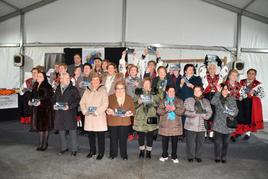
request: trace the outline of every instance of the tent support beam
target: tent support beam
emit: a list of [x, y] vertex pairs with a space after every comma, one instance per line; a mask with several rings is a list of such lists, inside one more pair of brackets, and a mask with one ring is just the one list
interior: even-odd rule
[[122, 0], [122, 26], [121, 43], [122, 47], [125, 47], [126, 45], [126, 24], [127, 8], [127, 0]]
[[210, 4], [220, 7], [227, 10], [231, 11], [235, 13], [238, 13], [242, 15], [253, 19], [264, 23], [268, 24], [268, 18], [264, 16], [259, 15], [255, 13], [242, 9], [239, 8], [231, 5], [229, 4], [227, 4], [218, 0], [201, 0], [203, 1]]
[[38, 2], [23, 8], [15, 11], [4, 16], [0, 17], [0, 22], [2, 22], [13, 17], [20, 15], [33, 10], [46, 5], [53, 2], [58, 1], [56, 0], [43, 0]]
[[0, 2], [1, 2], [14, 9], [19, 10], [19, 8], [12, 4], [8, 2], [5, 1], [7, 0], [0, 0]]

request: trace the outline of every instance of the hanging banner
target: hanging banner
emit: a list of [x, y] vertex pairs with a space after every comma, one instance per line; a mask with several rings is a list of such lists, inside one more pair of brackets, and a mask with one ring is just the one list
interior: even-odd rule
[[82, 63], [85, 64], [83, 63], [88, 63], [93, 64], [93, 60], [95, 57], [99, 57], [103, 59], [104, 57], [104, 48], [92, 49], [84, 49], [83, 47], [82, 52]]

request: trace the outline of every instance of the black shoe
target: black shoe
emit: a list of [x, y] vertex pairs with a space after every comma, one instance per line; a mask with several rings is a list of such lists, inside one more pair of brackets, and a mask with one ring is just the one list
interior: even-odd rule
[[193, 162], [193, 159], [188, 159], [188, 162]]
[[147, 159], [151, 159], [151, 151], [146, 151], [146, 157]]
[[55, 135], [59, 134], [59, 132], [60, 131], [56, 130], [54, 132]]
[[232, 136], [231, 136], [230, 140], [233, 142], [236, 142], [236, 137]]
[[77, 151], [72, 151], [71, 156], [75, 156], [74, 157], [77, 155]]
[[91, 158], [95, 156], [96, 154], [97, 153], [90, 152], [87, 156], [87, 158]]
[[145, 150], [140, 150], [139, 158], [144, 158], [145, 154]]
[[123, 160], [128, 160], [128, 157], [122, 157]]
[[43, 146], [42, 145], [41, 151], [43, 151], [47, 150], [48, 146], [48, 144], [47, 144]]
[[42, 150], [42, 146], [40, 146], [36, 148], [37, 151], [41, 151]]
[[101, 160], [102, 159], [104, 155], [103, 154], [99, 154], [96, 159], [97, 160]]
[[215, 162], [218, 163], [221, 161], [219, 159], [215, 159]]
[[117, 158], [113, 156], [109, 156], [109, 159], [113, 160], [113, 159]]
[[68, 152], [68, 149], [67, 149], [60, 151], [58, 154], [58, 155], [62, 155], [67, 152]]
[[223, 159], [220, 161], [223, 163], [227, 163], [227, 161]]
[[250, 136], [249, 135], [245, 135], [243, 139], [244, 140], [249, 140], [250, 138]]
[[195, 160], [199, 163], [203, 162], [202, 161], [202, 159], [200, 158], [195, 158]]

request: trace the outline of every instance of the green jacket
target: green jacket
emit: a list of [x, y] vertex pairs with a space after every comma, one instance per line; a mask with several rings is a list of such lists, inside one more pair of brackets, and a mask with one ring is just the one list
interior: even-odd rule
[[[147, 118], [150, 117], [157, 117], [157, 109], [160, 100], [159, 95], [155, 95], [151, 94], [152, 99], [152, 103], [150, 104], [143, 104], [145, 103], [140, 104], [138, 103], [138, 99], [139, 99], [141, 95], [135, 95], [134, 100], [134, 102], [136, 110], [136, 114], [134, 118], [134, 122], [133, 129], [140, 132], [147, 132], [156, 130], [158, 127], [158, 125], [156, 124], [147, 124]], [[143, 94], [146, 94], [144, 91]]]

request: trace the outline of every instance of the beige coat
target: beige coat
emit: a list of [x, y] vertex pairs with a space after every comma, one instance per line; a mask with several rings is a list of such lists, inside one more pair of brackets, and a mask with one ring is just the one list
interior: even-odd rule
[[[104, 86], [102, 85], [96, 90], [94, 90], [90, 87], [85, 91], [80, 102], [81, 111], [85, 116], [85, 120], [84, 129], [86, 131], [107, 131], [107, 123], [106, 114], [105, 112], [108, 107], [108, 95]], [[97, 107], [96, 112], [97, 116], [91, 115], [85, 115], [87, 111], [90, 106], [92, 106]]]

